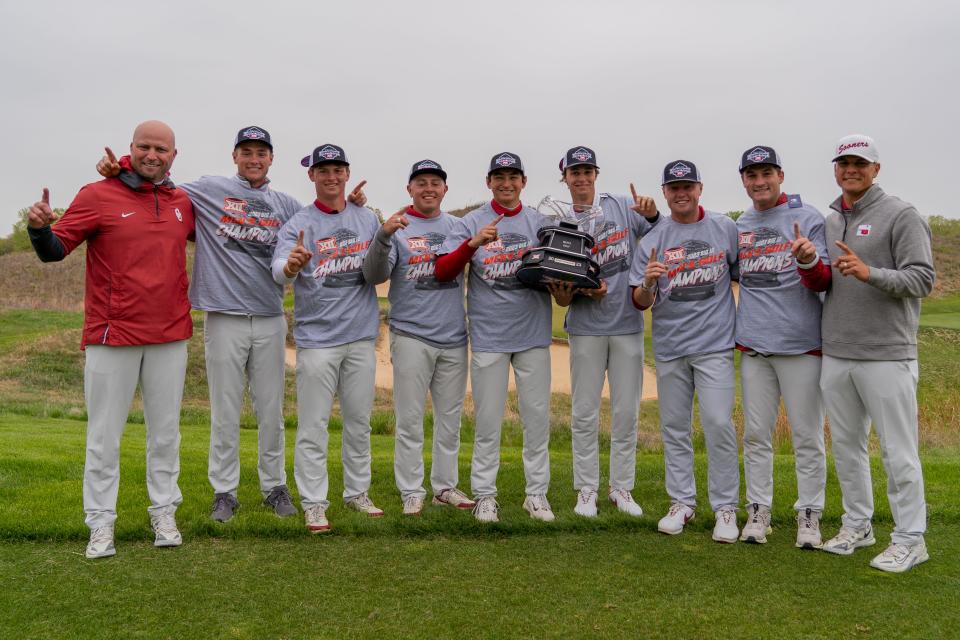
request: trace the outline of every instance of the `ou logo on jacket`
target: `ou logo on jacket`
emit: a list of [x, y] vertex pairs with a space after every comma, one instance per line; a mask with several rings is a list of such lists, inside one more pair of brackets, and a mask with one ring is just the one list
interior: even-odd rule
[[182, 222], [182, 215], [179, 209], [180, 208], [175, 208], [174, 212], [176, 217], [179, 222]]

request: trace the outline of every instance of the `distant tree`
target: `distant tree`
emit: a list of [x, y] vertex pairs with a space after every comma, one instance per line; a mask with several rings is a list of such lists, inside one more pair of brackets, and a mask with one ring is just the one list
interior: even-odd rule
[[448, 212], [450, 215], [461, 218], [471, 211], [475, 210], [484, 204], [483, 202], [475, 202], [477, 203], [468, 204], [461, 208], [452, 210]]
[[727, 216], [736, 221], [744, 212], [743, 210], [735, 210], [733, 211], [728, 211], [726, 214]]
[[[29, 214], [29, 208], [23, 208], [18, 213], [18, 220], [13, 226], [12, 234], [0, 239], [0, 255], [13, 252], [32, 250], [32, 246], [27, 231], [27, 218]], [[54, 211], [58, 216], [63, 214], [64, 208], [54, 209]]]

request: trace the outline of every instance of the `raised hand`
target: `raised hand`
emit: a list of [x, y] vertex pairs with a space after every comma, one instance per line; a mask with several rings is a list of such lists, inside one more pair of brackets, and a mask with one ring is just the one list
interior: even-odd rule
[[791, 249], [791, 253], [798, 263], [806, 265], [816, 260], [818, 256], [815, 245], [806, 237], [802, 235], [799, 223], [794, 222], [794, 234], [795, 238], [792, 243]]
[[309, 262], [314, 255], [304, 246], [304, 232], [302, 229], [299, 233], [297, 242], [289, 254], [287, 262], [284, 268], [284, 275], [289, 278], [293, 277], [301, 271]]
[[399, 230], [405, 228], [409, 225], [409, 219], [405, 216], [406, 207], [392, 214], [383, 224], [382, 229], [386, 235], [391, 236]]
[[835, 243], [844, 253], [833, 262], [833, 267], [837, 268], [843, 276], [853, 276], [863, 282], [867, 282], [870, 274], [870, 269], [843, 241], [836, 241]]
[[651, 289], [656, 284], [660, 277], [668, 272], [667, 266], [658, 260], [656, 246], [651, 251], [645, 272], [645, 280], [644, 284], [647, 289]]
[[51, 208], [49, 202], [49, 189], [44, 187], [42, 191], [42, 196], [40, 201], [36, 202], [30, 207], [27, 221], [30, 228], [42, 228], [48, 226], [58, 219], [58, 217]]
[[367, 200], [362, 188], [367, 184], [367, 181], [362, 179], [348, 195], [347, 200], [354, 205], [362, 207], [366, 204]]
[[636, 190], [634, 184], [630, 182], [630, 190], [635, 204], [630, 209], [646, 218], [651, 218], [657, 216], [657, 209], [655, 201], [652, 197], [639, 195]]
[[121, 168], [119, 163], [115, 155], [109, 147], [104, 147], [106, 155], [102, 157], [100, 161], [96, 164], [96, 169], [99, 174], [106, 178], [110, 178], [119, 175]]
[[496, 240], [498, 237], [497, 226], [504, 217], [504, 215], [500, 215], [488, 224], [483, 227], [468, 241], [468, 245], [473, 248], [478, 248]]

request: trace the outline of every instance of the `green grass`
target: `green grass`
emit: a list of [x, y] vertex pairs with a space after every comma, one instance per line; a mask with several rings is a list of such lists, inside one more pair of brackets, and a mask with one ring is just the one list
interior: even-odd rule
[[[392, 476], [392, 438], [373, 436], [374, 483], [370, 493], [388, 515], [376, 520], [345, 510], [336, 498], [340, 491], [339, 432], [331, 433], [331, 534], [308, 535], [298, 517], [280, 521], [260, 505], [255, 476], [256, 432], [242, 430], [241, 510], [232, 522], [217, 526], [206, 517], [211, 493], [205, 477], [207, 430], [202, 424], [183, 426], [180, 523], [186, 543], [177, 550], [151, 547], [144, 485], [144, 426], [129, 424], [122, 446], [116, 558], [85, 561], [80, 489], [84, 426], [75, 420], [29, 419], [5, 415], [0, 420], [0, 564], [7, 579], [0, 595], [1, 637], [211, 637], [215, 638], [304, 637], [605, 637], [697, 638], [743, 627], [745, 620], [757, 620], [756, 637], [848, 638], [871, 637], [921, 638], [948, 637], [960, 631], [960, 617], [953, 603], [960, 583], [960, 456], [930, 451], [924, 459], [930, 509], [931, 562], [901, 577], [870, 570], [866, 563], [886, 540], [891, 526], [878, 459], [873, 461], [879, 546], [846, 558], [794, 549], [791, 504], [795, 497], [791, 457], [776, 456], [775, 532], [766, 546], [718, 545], [709, 539], [711, 519], [705, 505], [683, 535], [668, 538], [655, 532], [655, 520], [666, 508], [660, 455], [639, 455], [637, 498], [649, 514], [638, 521], [603, 508], [597, 521], [574, 518], [568, 446], [552, 447], [552, 501], [559, 517], [551, 526], [531, 521], [521, 510], [523, 478], [519, 447], [505, 447], [499, 481], [502, 522], [488, 528], [475, 523], [468, 513], [432, 507], [419, 519], [403, 518]], [[831, 472], [825, 531], [838, 528], [839, 495]], [[697, 456], [698, 482], [705, 488], [705, 458]], [[468, 446], [461, 456], [461, 478], [468, 478]], [[292, 460], [293, 430], [287, 431], [287, 461]]]
[[[654, 402], [642, 403], [635, 497], [648, 514], [638, 521], [603, 508], [595, 522], [574, 518], [568, 419], [569, 396], [553, 395], [550, 498], [559, 518], [551, 525], [533, 522], [523, 511], [522, 434], [512, 397], [505, 422], [499, 483], [502, 522], [482, 527], [466, 513], [432, 507], [419, 519], [403, 519], [392, 475], [393, 421], [389, 392], [378, 392], [373, 418], [373, 499], [388, 512], [383, 519], [368, 519], [340, 505], [339, 418], [330, 421], [331, 534], [310, 537], [299, 518], [279, 520], [261, 506], [256, 477], [256, 429], [248, 406], [241, 431], [241, 508], [234, 520], [221, 527], [207, 518], [211, 496], [206, 474], [209, 417], [199, 319], [190, 349], [182, 429], [179, 523], [186, 539], [183, 548], [159, 550], [152, 547], [147, 512], [142, 414], [136, 401], [122, 446], [117, 531], [118, 557], [94, 562], [85, 560], [81, 486], [85, 433], [78, 312], [0, 311], [0, 576], [0, 638], [171, 637], [255, 638], [344, 637], [618, 637], [923, 638], [960, 637], [960, 616], [954, 603], [960, 588], [960, 412], [956, 401], [960, 380], [960, 332], [928, 324], [928, 319], [960, 315], [960, 297], [955, 294], [925, 300], [919, 340], [922, 453], [928, 503], [930, 562], [901, 577], [870, 570], [867, 561], [885, 545], [892, 523], [879, 456], [872, 458], [878, 546], [845, 558], [794, 549], [791, 505], [797, 496], [788, 433], [779, 433], [775, 463], [774, 533], [766, 546], [718, 545], [710, 540], [702, 434], [695, 431], [701, 509], [684, 534], [671, 538], [655, 532], [656, 520], [667, 508]], [[288, 376], [286, 401], [288, 481], [296, 497], [292, 466], [296, 416], [292, 374]], [[824, 531], [829, 535], [839, 527], [840, 497], [830, 460]], [[465, 414], [460, 461], [461, 487], [468, 488], [472, 419]]]

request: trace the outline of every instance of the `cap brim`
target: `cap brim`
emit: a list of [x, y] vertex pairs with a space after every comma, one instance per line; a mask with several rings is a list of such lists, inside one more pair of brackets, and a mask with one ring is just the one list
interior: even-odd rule
[[566, 165], [563, 169], [564, 170], [579, 166], [591, 166], [595, 168], [599, 169], [599, 167], [596, 163], [588, 161], [582, 162], [577, 162]]
[[234, 147], [235, 149], [241, 145], [247, 143], [257, 143], [262, 144], [273, 150], [272, 144], [263, 140], [248, 139], [244, 139], [236, 142]]
[[673, 179], [661, 182], [661, 187], [667, 184], [681, 182], [700, 183], [700, 180], [685, 178], [680, 178], [676, 179]]
[[752, 162], [742, 166], [739, 168], [740, 173], [751, 167], [758, 166], [766, 165], [775, 167], [782, 170], [782, 165], [773, 162], [762, 161], [764, 162]]
[[338, 164], [346, 166], [350, 166], [349, 162], [338, 160], [322, 160], [318, 162], [310, 164], [311, 156], [307, 156], [301, 160], [301, 165], [305, 167], [310, 168], [322, 164]]
[[831, 162], [835, 162], [843, 157], [847, 157], [851, 156], [860, 158], [865, 160], [871, 163], [876, 163], [880, 160], [867, 157], [857, 153], [851, 152], [841, 154], [834, 157]]
[[411, 173], [408, 179], [408, 182], [419, 175], [428, 174], [436, 175], [442, 178], [446, 183], [447, 179], [447, 174], [445, 171], [438, 169], [421, 169]]

